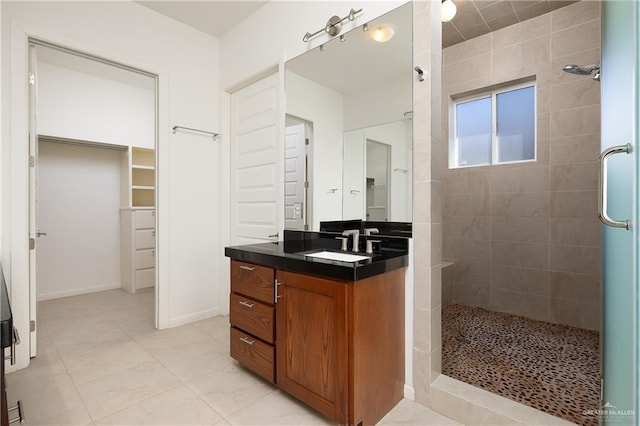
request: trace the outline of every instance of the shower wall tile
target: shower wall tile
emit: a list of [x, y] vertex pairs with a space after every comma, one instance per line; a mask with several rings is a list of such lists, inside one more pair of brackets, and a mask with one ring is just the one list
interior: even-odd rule
[[414, 184], [414, 194], [418, 196], [413, 197], [413, 219], [418, 222], [426, 223], [431, 222], [433, 205], [432, 201], [434, 181], [419, 181]]
[[513, 242], [491, 241], [491, 261], [492, 265], [503, 265], [518, 266], [534, 268], [548, 268], [549, 262], [549, 245], [544, 243], [531, 243]]
[[536, 106], [538, 114], [544, 114], [550, 112], [550, 87], [536, 87]]
[[434, 320], [431, 315], [431, 310], [422, 308], [414, 307], [414, 324], [421, 324], [422, 326], [417, 330], [414, 329], [414, 347], [422, 351], [427, 352], [431, 352], [431, 341], [432, 337], [431, 330], [431, 326], [427, 326]]
[[450, 238], [448, 234], [447, 235], [443, 242], [443, 257], [448, 260], [452, 261], [457, 260], [477, 260], [488, 264], [490, 260], [490, 240], [478, 240], [458, 239]]
[[535, 296], [530, 294], [513, 292], [496, 289], [491, 289], [489, 305], [489, 309], [527, 317], [544, 321], [549, 317], [549, 299], [545, 296]]
[[491, 195], [491, 212], [493, 218], [501, 216], [520, 217], [548, 217], [550, 212], [550, 201], [549, 192], [521, 192], [519, 193], [497, 193]]
[[469, 60], [478, 56], [485, 54], [489, 54], [491, 51], [491, 34], [487, 34], [482, 36], [471, 39], [464, 43], [459, 43], [443, 50], [443, 59], [444, 63], [450, 65]]
[[550, 36], [547, 34], [537, 38], [528, 40], [521, 43], [514, 44], [504, 48], [492, 51], [491, 59], [492, 81], [496, 83], [513, 80], [531, 75], [539, 74], [543, 71], [548, 69], [549, 65], [550, 51]]
[[487, 193], [489, 192], [489, 171], [486, 167], [481, 169], [459, 171], [449, 171], [445, 174], [443, 190], [448, 194], [464, 194]]
[[453, 292], [453, 299], [454, 303], [475, 307], [488, 308], [489, 304], [489, 287], [467, 286], [455, 282]]
[[491, 270], [491, 290], [495, 289], [541, 296], [549, 296], [549, 288], [550, 272], [546, 269], [524, 268], [526, 267], [498, 265], [492, 265]]
[[601, 290], [600, 277], [593, 275], [552, 271], [550, 274], [550, 297], [554, 299], [564, 299], [579, 302], [579, 301], [588, 302], [599, 303], [601, 298]]
[[602, 236], [601, 224], [599, 220], [595, 218], [584, 218], [562, 217], [560, 218], [551, 218], [550, 227], [551, 243], [559, 245], [570, 245], [583, 246], [600, 247]]
[[597, 247], [571, 246], [555, 245], [551, 244], [550, 269], [554, 271], [580, 273], [600, 276], [601, 268], [601, 249]]
[[598, 104], [566, 110], [552, 112], [550, 115], [550, 139], [579, 135], [599, 133], [600, 129], [600, 108]]
[[548, 140], [551, 138], [550, 124], [551, 118], [551, 114], [547, 112], [548, 113], [537, 114], [537, 124], [538, 154], [537, 158], [539, 164], [549, 164], [548, 158], [544, 158], [545, 161], [541, 161], [540, 151], [542, 147], [541, 146], [541, 141], [547, 142], [547, 146], [546, 147], [548, 152]]
[[490, 77], [491, 73], [492, 59], [489, 53], [449, 65], [445, 65], [443, 79], [446, 85], [456, 85], [472, 79], [476, 79]]
[[551, 322], [558, 323], [585, 329], [596, 330], [600, 330], [601, 306], [600, 302], [585, 302], [551, 298], [549, 303], [550, 309], [549, 316]]
[[477, 194], [449, 194], [449, 196], [444, 198], [444, 203], [443, 216], [489, 216], [491, 212], [490, 207], [490, 197], [489, 193], [481, 193]]
[[600, 19], [600, 2], [596, 1], [581, 1], [572, 5], [572, 8], [561, 8], [554, 12], [551, 17], [551, 30], [556, 31], [575, 26], [585, 22], [589, 22], [593, 20]]
[[593, 162], [597, 161], [600, 153], [600, 134], [597, 133], [583, 135], [558, 138], [550, 140], [550, 157], [552, 165], [569, 164]]
[[530, 164], [510, 165], [498, 166], [491, 168], [491, 193], [498, 193], [511, 192], [511, 193], [549, 191], [549, 167], [544, 165], [539, 165], [535, 163]]
[[491, 237], [492, 241], [507, 241], [526, 242], [547, 243], [549, 240], [549, 217], [515, 217], [495, 216], [491, 218]]
[[551, 29], [551, 18], [549, 14], [545, 14], [535, 18], [524, 21], [519, 24], [510, 26], [494, 32], [492, 33], [492, 49], [499, 49], [530, 39], [532, 39], [549, 34]]
[[442, 269], [441, 265], [431, 267], [430, 275], [431, 273], [431, 289], [428, 306], [431, 310], [436, 307], [442, 305], [443, 285], [443, 278]]
[[550, 212], [553, 217], [593, 218], [597, 217], [597, 190], [572, 191], [551, 192], [551, 208]]
[[484, 287], [488, 288], [490, 283], [490, 267], [488, 263], [484, 261], [456, 259], [453, 268], [454, 286], [463, 285], [477, 287]]
[[550, 172], [551, 191], [557, 191], [592, 190], [597, 187], [599, 168], [599, 164], [595, 162], [593, 163], [567, 164], [563, 165], [551, 166]]
[[550, 94], [550, 112], [555, 112], [570, 109], [583, 107], [589, 105], [600, 105], [600, 84], [590, 78], [579, 78], [574, 80], [559, 84], [553, 84], [553, 89]]
[[[444, 50], [442, 115], [443, 150], [439, 157], [443, 166], [442, 189], [443, 256], [454, 262], [452, 296], [453, 302], [494, 309], [544, 320], [557, 320], [568, 324], [598, 329], [599, 324], [591, 306], [599, 301], [601, 230], [596, 220], [598, 159], [600, 148], [600, 86], [590, 78], [567, 74], [561, 70], [565, 64], [592, 64], [600, 61], [600, 2], [584, 1], [493, 32], [479, 38], [463, 42]], [[537, 144], [535, 162], [448, 170], [449, 116], [452, 95], [468, 94], [499, 84], [527, 77], [535, 78], [537, 90]], [[448, 292], [442, 284], [442, 298]]]
[[475, 216], [453, 216], [445, 218], [444, 223], [444, 228], [449, 238], [458, 238], [478, 240], [488, 240], [490, 236], [490, 221], [489, 217]]
[[568, 55], [575, 52], [591, 49], [595, 46], [600, 46], [600, 36], [601, 32], [600, 23], [600, 19], [593, 20], [551, 33], [551, 47], [552, 57], [555, 58]]

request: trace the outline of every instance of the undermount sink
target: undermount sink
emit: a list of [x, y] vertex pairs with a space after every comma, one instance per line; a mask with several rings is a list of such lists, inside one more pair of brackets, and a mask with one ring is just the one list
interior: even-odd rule
[[369, 256], [358, 255], [354, 254], [333, 252], [327, 251], [321, 251], [314, 253], [304, 255], [307, 257], [313, 257], [330, 260], [334, 260], [346, 262], [356, 262], [362, 260], [370, 259]]

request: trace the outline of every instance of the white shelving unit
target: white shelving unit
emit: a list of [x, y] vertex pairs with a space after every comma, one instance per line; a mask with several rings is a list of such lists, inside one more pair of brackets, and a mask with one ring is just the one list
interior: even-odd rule
[[156, 236], [155, 229], [156, 225], [155, 214], [155, 150], [132, 147], [123, 156], [123, 178], [121, 218], [122, 270], [122, 288], [132, 294], [141, 289], [155, 286], [155, 248]]

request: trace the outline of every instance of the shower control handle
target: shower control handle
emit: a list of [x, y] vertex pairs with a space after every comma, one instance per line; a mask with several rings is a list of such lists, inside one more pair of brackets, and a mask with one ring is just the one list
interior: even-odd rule
[[629, 230], [629, 220], [617, 220], [610, 218], [608, 214], [607, 197], [607, 160], [609, 156], [621, 153], [631, 153], [632, 149], [631, 144], [626, 144], [608, 148], [600, 154], [599, 160], [600, 164], [600, 169], [598, 185], [598, 217], [602, 223], [608, 226]]

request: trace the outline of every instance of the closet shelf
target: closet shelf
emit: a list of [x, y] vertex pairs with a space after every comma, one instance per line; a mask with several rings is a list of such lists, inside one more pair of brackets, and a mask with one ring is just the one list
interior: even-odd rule
[[133, 164], [131, 165], [132, 169], [149, 170], [153, 171], [156, 168], [153, 166], [151, 166], [139, 164]]

